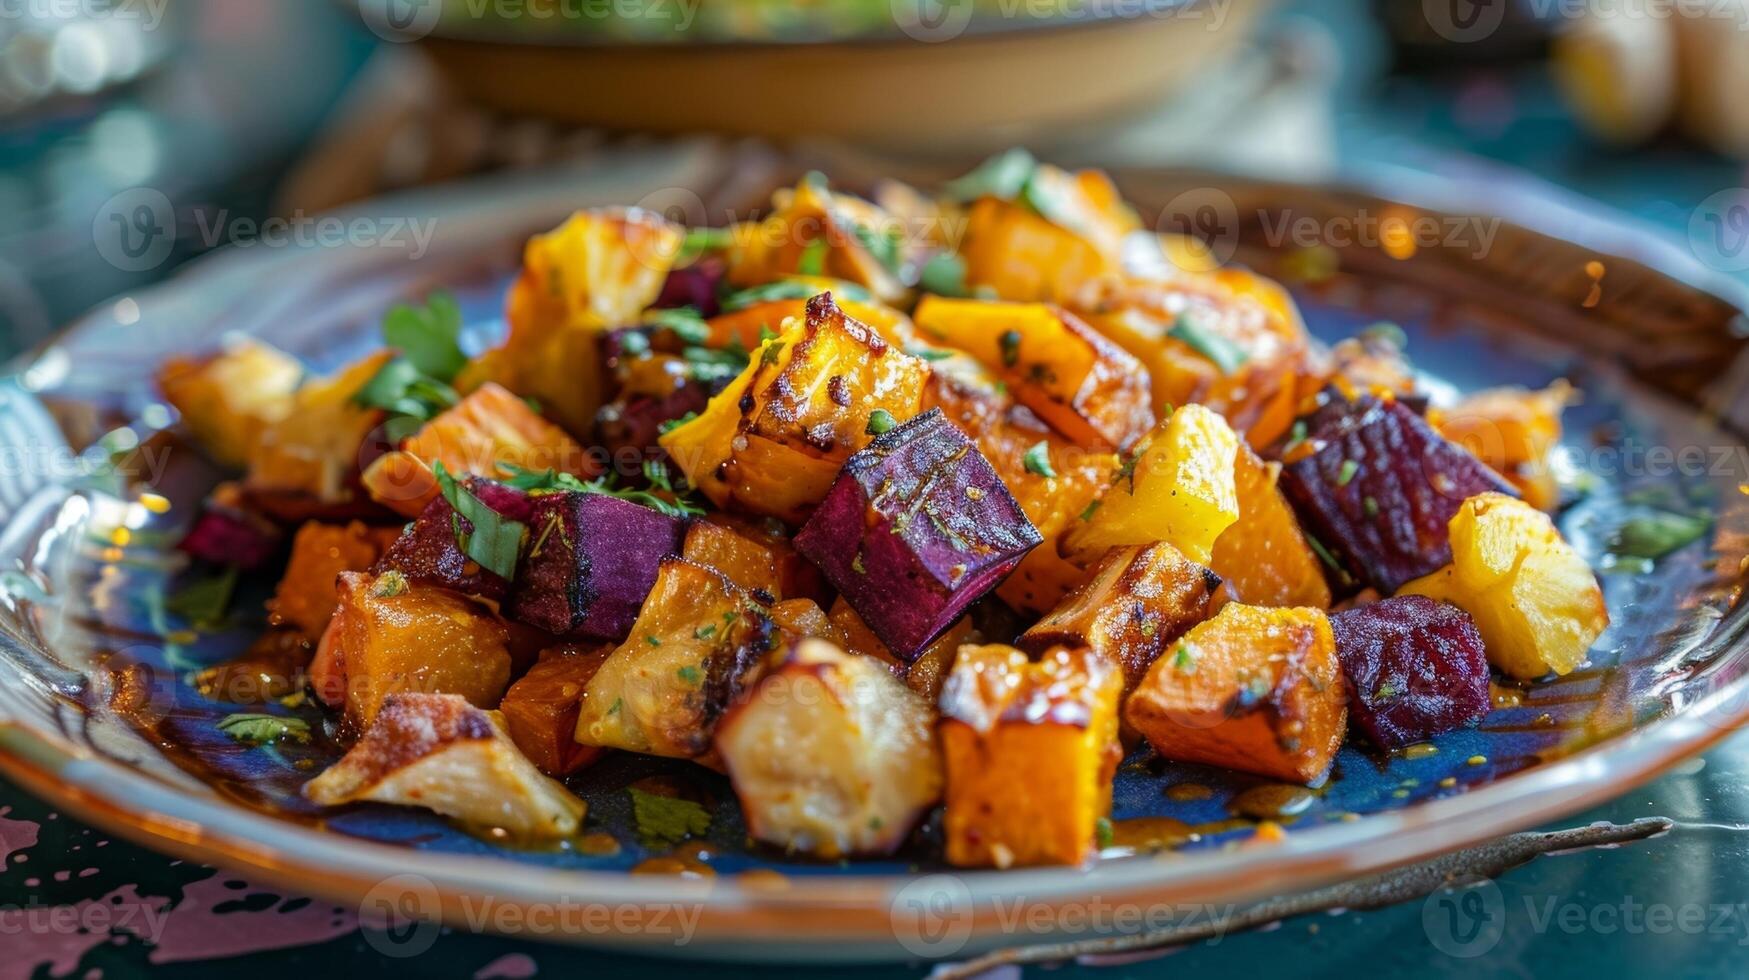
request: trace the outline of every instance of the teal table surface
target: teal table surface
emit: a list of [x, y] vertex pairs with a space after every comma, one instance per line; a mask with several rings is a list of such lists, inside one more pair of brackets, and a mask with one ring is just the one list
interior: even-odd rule
[[[1543, 857], [1475, 888], [1377, 911], [1311, 915], [1155, 955], [1026, 971], [1027, 976], [1114, 978], [1257, 973], [1331, 978], [1465, 975], [1743, 977], [1749, 972], [1749, 736], [1741, 733], [1667, 775], [1560, 826], [1662, 815], [1677, 822], [1672, 833], [1625, 847]], [[408, 957], [390, 936], [359, 926], [357, 910], [275, 892], [221, 870], [174, 861], [87, 828], [0, 780], [0, 980], [30, 977], [118, 980], [148, 973], [193, 977], [280, 977], [370, 973], [454, 977], [611, 976], [634, 970], [645, 976], [769, 976], [772, 966], [683, 963], [446, 931], [425, 951]], [[1623, 155], [1590, 147], [1556, 106], [1545, 77], [1535, 70], [1484, 70], [1453, 79], [1371, 82], [1365, 38], [1357, 34], [1360, 0], [1293, 4], [1335, 26], [1349, 57], [1337, 129], [1343, 158], [1356, 163], [1429, 159], [1442, 152], [1464, 152], [1498, 159], [1663, 226], [1678, 242], [1695, 206], [1716, 191], [1749, 183], [1740, 165], [1676, 146]], [[842, 978], [926, 976], [926, 963], [899, 966], [830, 968]]]

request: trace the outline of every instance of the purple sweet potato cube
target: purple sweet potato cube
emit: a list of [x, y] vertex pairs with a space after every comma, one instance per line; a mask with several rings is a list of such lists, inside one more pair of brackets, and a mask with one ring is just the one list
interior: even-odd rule
[[1330, 617], [1338, 658], [1350, 689], [1350, 721], [1380, 747], [1395, 748], [1470, 724], [1482, 718], [1490, 708], [1489, 669], [1481, 637], [1468, 613], [1454, 605], [1421, 596], [1401, 596], [1346, 610]]
[[[474, 526], [441, 496], [433, 499], [387, 550], [372, 571], [376, 573], [391, 569], [398, 571], [411, 580], [502, 603], [509, 593], [510, 581], [469, 558], [461, 549], [457, 536], [473, 533]], [[495, 510], [512, 519], [528, 514], [528, 502], [521, 492], [484, 481], [474, 481], [468, 488]]]
[[971, 441], [936, 409], [878, 436], [868, 447], [850, 457], [817, 510], [793, 540], [797, 550], [815, 564], [896, 657], [910, 661], [955, 620], [966, 606], [993, 589], [1042, 538], [991, 466]]
[[1442, 437], [1426, 421], [1402, 403], [1368, 398], [1339, 409], [1325, 408], [1309, 437], [1311, 452], [1284, 465], [1279, 483], [1307, 532], [1319, 541], [1356, 580], [1373, 586], [1388, 596], [1408, 581], [1435, 571], [1452, 561], [1448, 523], [1467, 498], [1488, 490], [1517, 495], [1499, 476], [1465, 450]]
[[512, 619], [566, 638], [623, 640], [655, 582], [662, 558], [680, 553], [684, 530], [682, 521], [635, 503], [602, 494], [564, 491], [530, 495], [529, 540], [506, 611]]

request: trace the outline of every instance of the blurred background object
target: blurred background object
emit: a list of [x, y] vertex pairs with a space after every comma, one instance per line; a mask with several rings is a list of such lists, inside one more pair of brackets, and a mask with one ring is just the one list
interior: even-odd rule
[[966, 159], [1014, 143], [1069, 164], [1193, 166], [1306, 180], [1362, 179], [1382, 169], [1438, 172], [1479, 159], [1503, 162], [1666, 226], [1679, 240], [1703, 201], [1746, 182], [1740, 157], [1749, 154], [1749, 0], [890, 0], [72, 0], [6, 5], [0, 25], [0, 355], [27, 347], [81, 312], [168, 275], [179, 263], [222, 245], [261, 245], [265, 218], [296, 225], [357, 200], [474, 175], [554, 165], [583, 167], [624, 145], [649, 145], [699, 131], [901, 159]]

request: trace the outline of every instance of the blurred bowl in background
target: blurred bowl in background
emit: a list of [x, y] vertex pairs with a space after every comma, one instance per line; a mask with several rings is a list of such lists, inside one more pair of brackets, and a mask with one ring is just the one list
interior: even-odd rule
[[[831, 0], [801, 5], [707, 0], [550, 0], [546, 5], [497, 5], [468, 0], [357, 0], [366, 23], [383, 36], [418, 41], [460, 96], [488, 109], [612, 129], [665, 133], [708, 131], [782, 138], [803, 135], [888, 147], [968, 152], [1006, 146], [1055, 129], [1157, 105], [1239, 47], [1272, 0]], [[643, 17], [606, 17], [613, 10], [644, 11]]]

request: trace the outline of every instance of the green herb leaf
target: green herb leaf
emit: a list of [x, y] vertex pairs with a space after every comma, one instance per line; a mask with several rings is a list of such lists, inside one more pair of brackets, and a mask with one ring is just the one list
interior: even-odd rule
[[453, 477], [439, 460], [433, 465], [441, 496], [473, 527], [471, 533], [463, 533], [457, 523], [457, 544], [464, 554], [484, 568], [506, 579], [514, 578], [519, 557], [528, 534], [526, 525], [503, 516], [488, 506]]
[[1047, 441], [1041, 440], [1026, 451], [1023, 457], [1023, 465], [1028, 472], [1048, 478], [1055, 478], [1057, 474], [1051, 463]]
[[428, 296], [424, 306], [399, 305], [391, 309], [383, 320], [382, 329], [385, 345], [400, 350], [418, 371], [440, 382], [451, 382], [468, 361], [459, 344], [462, 321], [460, 307], [448, 293], [437, 292]]
[[406, 357], [395, 357], [387, 362], [350, 397], [353, 402], [368, 408], [384, 410], [395, 416], [422, 422], [427, 421], [459, 402], [459, 395], [445, 383], [423, 373]]
[[697, 686], [703, 677], [697, 665], [687, 665], [677, 669], [677, 675], [680, 680], [691, 686]]
[[[756, 286], [731, 294], [723, 300], [722, 307], [725, 312], [731, 312], [767, 302], [788, 299], [810, 299], [824, 291], [818, 284], [796, 279], [781, 279], [772, 282]], [[853, 283], [837, 282], [830, 289], [837, 298], [859, 302], [869, 302], [873, 299], [866, 289]]]
[[1194, 673], [1197, 659], [1195, 653], [1188, 644], [1179, 644], [1174, 653], [1173, 665], [1175, 669], [1183, 673]]
[[1346, 487], [1353, 479], [1360, 469], [1360, 465], [1357, 461], [1350, 459], [1345, 459], [1340, 466], [1336, 482], [1339, 487]]
[[226, 716], [216, 724], [219, 729], [237, 741], [254, 745], [261, 745], [285, 739], [308, 743], [312, 735], [308, 723], [299, 718], [255, 713], [235, 713]]
[[1612, 538], [1610, 550], [1617, 555], [1656, 560], [1664, 557], [1700, 538], [1708, 532], [1712, 523], [1709, 517], [1683, 514], [1659, 510], [1633, 517], [1622, 524]]
[[919, 283], [924, 291], [947, 297], [962, 297], [966, 295], [965, 273], [966, 269], [963, 257], [953, 252], [937, 252], [926, 261], [919, 274]]
[[235, 566], [230, 566], [220, 575], [198, 581], [186, 586], [166, 600], [164, 608], [198, 628], [209, 628], [222, 624], [231, 601], [239, 573]]
[[694, 257], [705, 252], [725, 250], [733, 246], [733, 234], [731, 228], [697, 227], [687, 229], [684, 236], [681, 255]]
[[633, 818], [640, 837], [647, 846], [674, 845], [690, 837], [699, 837], [708, 833], [711, 823], [710, 814], [700, 805], [693, 801], [650, 793], [632, 787], [627, 790], [632, 800]]
[[531, 470], [500, 460], [495, 467], [504, 475], [498, 481], [525, 492], [541, 493], [567, 491], [611, 496], [646, 507], [668, 516], [680, 518], [703, 516], [704, 508], [692, 500], [681, 489], [674, 487], [665, 467], [658, 461], [645, 461], [644, 474], [654, 490], [674, 494], [673, 500], [648, 490], [616, 487], [613, 474], [590, 481], [584, 481], [571, 474], [550, 469], [541, 471]]
[[1038, 163], [1026, 149], [1015, 147], [989, 158], [968, 173], [945, 184], [943, 188], [945, 196], [956, 201], [968, 202], [987, 196], [1011, 202], [1025, 190]]
[[710, 339], [711, 332], [707, 322], [695, 308], [689, 306], [649, 311], [644, 315], [644, 323], [672, 331], [686, 344], [704, 344]]
[[1226, 337], [1200, 324], [1188, 314], [1180, 314], [1167, 336], [1184, 343], [1216, 365], [1223, 374], [1231, 375], [1247, 362], [1247, 355]]
[[877, 408], [870, 413], [865, 430], [867, 434], [876, 435], [883, 434], [893, 429], [897, 424], [896, 419], [886, 410]]
[[660, 434], [665, 434], [696, 419], [699, 414], [695, 411], [689, 411], [684, 415], [678, 418], [663, 421], [658, 427]]
[[1097, 819], [1095, 828], [1097, 845], [1101, 850], [1113, 846], [1115, 835], [1113, 825], [1110, 819], [1103, 816]]
[[906, 350], [907, 354], [925, 361], [933, 363], [949, 359], [956, 355], [953, 351], [929, 348], [913, 347]]
[[797, 262], [797, 272], [802, 275], [813, 276], [820, 276], [824, 274], [824, 266], [830, 244], [825, 237], [814, 239], [805, 246]]

